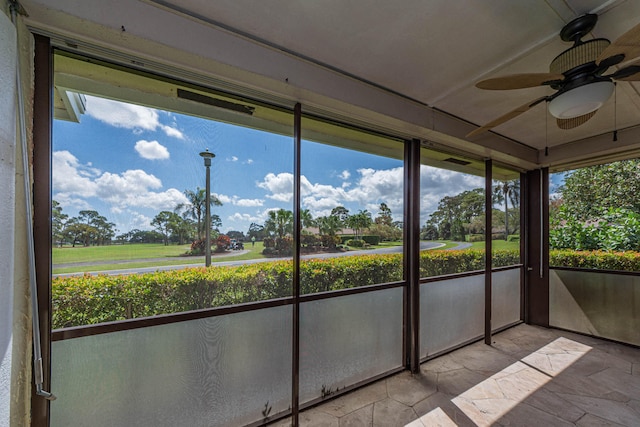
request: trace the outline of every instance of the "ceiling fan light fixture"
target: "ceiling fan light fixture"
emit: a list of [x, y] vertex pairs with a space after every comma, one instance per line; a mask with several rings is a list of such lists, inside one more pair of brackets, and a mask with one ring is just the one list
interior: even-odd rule
[[615, 85], [612, 81], [599, 81], [574, 88], [558, 96], [549, 102], [548, 109], [551, 115], [559, 119], [568, 119], [578, 117], [595, 111], [601, 107], [610, 97], [613, 93]]

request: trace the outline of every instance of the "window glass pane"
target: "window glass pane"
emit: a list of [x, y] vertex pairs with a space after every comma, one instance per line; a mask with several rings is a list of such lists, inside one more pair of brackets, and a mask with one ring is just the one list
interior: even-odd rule
[[597, 165], [565, 172], [551, 174], [549, 190], [550, 198], [549, 215], [550, 229], [549, 233], [550, 265], [561, 267], [575, 267], [608, 270], [640, 271], [640, 191], [640, 159], [632, 159], [603, 165]]
[[52, 343], [52, 391], [58, 397], [51, 405], [51, 427], [83, 426], [219, 426], [244, 425], [261, 421], [288, 410], [291, 400], [291, 334], [289, 326], [292, 306], [288, 305], [170, 324], [57, 341]]
[[301, 344], [300, 351], [300, 399], [302, 403], [319, 398], [325, 398], [345, 388], [402, 366], [403, 290], [400, 286], [391, 289], [330, 298], [302, 303], [300, 309], [301, 322], [300, 327]]
[[403, 142], [339, 125], [305, 117], [302, 122], [303, 142], [301, 152], [301, 216], [302, 224], [301, 247], [301, 279], [302, 293], [312, 293], [403, 280], [402, 258], [403, 244]]
[[[55, 118], [53, 132], [53, 319], [54, 329], [291, 296], [292, 253], [281, 252], [276, 260], [272, 256], [266, 234], [281, 225], [279, 213], [293, 211], [293, 162], [292, 113], [227, 95], [66, 56], [55, 55]], [[206, 161], [201, 154], [207, 150], [216, 156], [210, 160], [210, 235], [212, 268], [204, 269], [206, 246]]]
[[423, 148], [421, 152], [420, 189], [420, 236], [421, 240], [420, 271], [421, 277], [436, 276], [484, 269], [484, 221], [485, 195], [484, 162], [471, 160]]
[[492, 186], [492, 268], [520, 264], [520, 174], [516, 172], [494, 165], [492, 172], [493, 181]]

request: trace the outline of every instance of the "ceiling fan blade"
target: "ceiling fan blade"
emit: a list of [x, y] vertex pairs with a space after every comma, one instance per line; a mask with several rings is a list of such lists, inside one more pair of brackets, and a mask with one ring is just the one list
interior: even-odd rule
[[478, 128], [466, 135], [467, 139], [481, 134], [493, 128], [514, 118], [527, 111], [531, 108], [548, 98], [545, 96], [532, 101], [527, 103], [497, 118], [481, 127]]
[[476, 86], [481, 89], [492, 90], [507, 90], [534, 87], [560, 81], [565, 78], [562, 74], [550, 73], [530, 73], [526, 74], [516, 74], [495, 78], [484, 80], [477, 83]]
[[557, 125], [560, 129], [567, 130], [575, 128], [585, 123], [595, 115], [598, 110], [576, 117], [568, 119], [557, 119]]
[[628, 81], [640, 81], [640, 65], [632, 65], [623, 68], [610, 75], [609, 77], [617, 80]]
[[607, 58], [619, 54], [624, 54], [626, 62], [636, 57], [640, 56], [640, 23], [625, 33], [617, 39], [601, 53], [596, 62], [598, 63]]

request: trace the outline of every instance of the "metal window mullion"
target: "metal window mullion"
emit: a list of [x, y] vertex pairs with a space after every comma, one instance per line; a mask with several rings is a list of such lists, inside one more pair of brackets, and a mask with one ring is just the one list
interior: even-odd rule
[[486, 345], [491, 345], [491, 327], [492, 309], [491, 305], [492, 299], [492, 210], [492, 160], [488, 158], [485, 162], [485, 301], [484, 340]]
[[292, 426], [297, 427], [299, 424], [299, 401], [300, 351], [300, 245], [301, 223], [300, 219], [301, 185], [301, 104], [297, 103], [294, 109], [294, 177], [293, 200], [294, 223], [293, 260], [293, 278], [292, 283], [294, 303], [292, 307], [292, 397], [291, 412]]

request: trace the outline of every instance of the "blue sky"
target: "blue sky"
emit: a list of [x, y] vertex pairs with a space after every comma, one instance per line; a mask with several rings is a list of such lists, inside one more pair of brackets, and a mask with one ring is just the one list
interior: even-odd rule
[[[172, 211], [178, 204], [187, 202], [183, 190], [205, 188], [205, 170], [199, 152], [208, 149], [215, 154], [211, 169], [211, 190], [224, 204], [212, 210], [222, 218], [222, 231], [237, 230], [246, 232], [253, 221], [262, 225], [270, 210], [283, 208], [292, 210], [293, 166], [292, 137], [273, 134], [214, 121], [88, 96], [87, 108], [79, 124], [55, 120], [53, 134], [53, 199], [58, 201], [67, 215], [74, 216], [82, 209], [96, 210], [117, 226], [118, 234], [133, 229], [152, 229], [151, 219], [162, 210]], [[343, 205], [353, 213], [366, 208], [376, 217], [380, 202], [388, 203], [396, 220], [402, 220], [402, 161], [310, 142], [304, 140], [302, 150], [302, 208], [310, 210], [314, 217], [328, 214], [333, 207]], [[421, 214], [423, 223], [435, 209], [440, 198], [484, 185], [482, 178], [424, 166], [421, 172]]]

